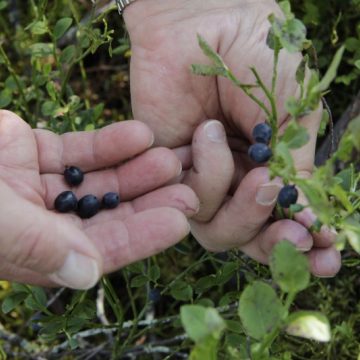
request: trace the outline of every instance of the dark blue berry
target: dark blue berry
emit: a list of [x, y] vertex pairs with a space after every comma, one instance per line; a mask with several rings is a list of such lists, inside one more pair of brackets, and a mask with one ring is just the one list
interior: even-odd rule
[[41, 324], [41, 320], [43, 319], [43, 315], [41, 314], [36, 314], [30, 318], [30, 322], [32, 330], [35, 332], [36, 332], [40, 331], [42, 327]]
[[76, 186], [80, 184], [83, 180], [84, 178], [84, 174], [78, 167], [72, 166], [65, 168], [64, 175], [65, 181], [71, 186]]
[[272, 135], [272, 130], [269, 124], [265, 123], [260, 123], [255, 126], [252, 133], [253, 139], [258, 143], [262, 143], [267, 144], [270, 142]]
[[152, 288], [154, 289], [150, 289], [149, 296], [149, 300], [153, 302], [154, 303], [155, 303], [159, 302], [161, 298], [161, 294], [159, 290], [156, 288]]
[[113, 209], [117, 207], [118, 206], [120, 202], [120, 198], [118, 193], [112, 192], [107, 192], [103, 197], [102, 202], [103, 208], [109, 209]]
[[57, 211], [64, 213], [76, 210], [77, 206], [77, 199], [75, 195], [72, 191], [65, 191], [61, 193], [60, 193], [55, 200], [54, 206]]
[[272, 156], [272, 152], [270, 148], [265, 144], [261, 143], [255, 143], [249, 147], [248, 154], [253, 161], [260, 164], [262, 163], [266, 163], [271, 157]]
[[278, 203], [281, 207], [285, 208], [289, 208], [291, 205], [296, 204], [298, 197], [298, 191], [294, 185], [285, 185], [280, 191], [278, 197]]
[[100, 208], [100, 203], [96, 196], [92, 195], [86, 195], [79, 200], [78, 205], [78, 215], [82, 218], [89, 218], [97, 214]]

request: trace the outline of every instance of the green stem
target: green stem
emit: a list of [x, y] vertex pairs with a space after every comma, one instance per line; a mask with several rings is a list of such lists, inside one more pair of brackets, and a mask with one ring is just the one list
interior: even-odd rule
[[[277, 119], [278, 117], [277, 112], [276, 103], [275, 99], [273, 95], [266, 86], [261, 79], [257, 71], [254, 67], [251, 67], [251, 70], [254, 75], [256, 79], [257, 83], [263, 91], [270, 103], [271, 109], [271, 115], [269, 120], [273, 129], [277, 129]], [[276, 135], [272, 137], [276, 140]]]
[[238, 87], [250, 98], [263, 110], [268, 117], [272, 117], [270, 112], [265, 105], [261, 100], [251, 93], [249, 85], [242, 84], [231, 71], [230, 69], [227, 69], [227, 78], [230, 80]]
[[103, 276], [102, 280], [101, 278], [101, 283], [105, 291], [105, 296], [115, 315], [120, 328], [123, 321], [123, 315], [121, 309], [122, 309], [122, 305], [120, 302], [118, 297], [115, 292], [114, 288], [113, 288], [111, 283], [107, 277]]

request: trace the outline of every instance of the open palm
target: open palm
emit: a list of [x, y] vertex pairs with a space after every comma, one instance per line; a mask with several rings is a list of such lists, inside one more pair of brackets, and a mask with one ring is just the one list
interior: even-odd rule
[[[251, 1], [247, 0], [208, 1], [190, 0], [138, 0], [125, 11], [125, 18], [132, 43], [131, 79], [133, 108], [135, 117], [146, 122], [155, 133], [157, 144], [172, 148], [181, 147], [177, 151], [189, 170], [183, 181], [192, 187], [200, 198], [201, 205], [199, 213], [191, 222], [193, 232], [198, 241], [207, 248], [215, 251], [238, 247], [259, 261], [266, 262], [269, 252], [276, 241], [286, 238], [297, 244], [301, 250], [309, 252], [313, 273], [322, 276], [330, 276], [338, 271], [340, 264], [339, 253], [331, 246], [335, 236], [327, 228], [312, 237], [307, 230], [316, 219], [309, 209], [296, 216], [297, 222], [287, 220], [269, 221], [280, 186], [279, 182], [270, 182], [267, 168], [255, 168], [246, 155], [246, 150], [251, 141], [251, 131], [256, 124], [265, 121], [265, 114], [242, 91], [223, 78], [201, 78], [191, 74], [190, 65], [194, 63], [208, 63], [197, 43], [196, 33], [201, 34], [212, 47], [217, 50], [226, 63], [243, 83], [255, 83], [249, 68], [254, 65], [267, 87], [271, 84], [273, 61], [273, 54], [266, 44], [269, 25], [267, 18], [271, 13], [281, 14], [274, 0]], [[295, 80], [296, 69], [301, 59], [300, 54], [290, 55], [282, 51], [279, 63], [279, 77], [277, 85], [277, 102], [280, 128], [285, 127], [288, 119], [284, 106], [285, 100], [290, 96], [296, 96], [299, 89]], [[294, 153], [294, 160], [297, 170], [305, 177], [312, 172], [317, 132], [321, 115], [321, 107], [318, 111], [300, 120], [307, 129], [311, 138], [307, 145]], [[196, 127], [208, 119], [218, 119], [224, 127], [229, 146], [206, 142]], [[186, 148], [193, 140], [191, 162]], [[256, 202], [262, 189], [265, 201]], [[260, 91], [256, 94], [265, 101], [264, 95]], [[231, 186], [235, 177], [237, 187]]]
[[[89, 132], [70, 133], [59, 136], [49, 131], [32, 129], [12, 112], [0, 111], [0, 197], [2, 201], [0, 221], [0, 276], [5, 279], [42, 285], [58, 284], [76, 288], [87, 288], [93, 286], [103, 272], [111, 272], [129, 263], [151, 255], [174, 244], [187, 234], [189, 227], [186, 217], [194, 214], [198, 207], [198, 201], [192, 190], [183, 185], [162, 186], [178, 175], [181, 168], [180, 162], [170, 150], [162, 148], [146, 150], [152, 145], [153, 133], [142, 123], [135, 121], [114, 124], [97, 131]], [[73, 189], [78, 198], [90, 193], [100, 197], [108, 191], [120, 192], [123, 203], [116, 209], [109, 211], [104, 210], [91, 219], [82, 220], [74, 214], [59, 214], [53, 208], [54, 200], [59, 193], [70, 189], [63, 179], [62, 174], [66, 165], [78, 166], [86, 173], [84, 182], [77, 188]]]

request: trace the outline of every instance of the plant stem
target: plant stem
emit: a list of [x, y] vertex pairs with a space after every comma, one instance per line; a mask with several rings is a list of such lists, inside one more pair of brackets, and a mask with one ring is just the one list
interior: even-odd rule
[[240, 82], [232, 72], [230, 69], [226, 69], [226, 73], [227, 73], [226, 77], [230, 80], [238, 87], [261, 108], [269, 118], [272, 115], [263, 102], [249, 91], [250, 87], [249, 85], [244, 84]]

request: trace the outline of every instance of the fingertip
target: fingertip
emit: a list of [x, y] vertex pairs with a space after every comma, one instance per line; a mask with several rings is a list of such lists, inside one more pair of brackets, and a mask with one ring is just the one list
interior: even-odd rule
[[329, 278], [333, 277], [340, 271], [341, 267], [341, 253], [333, 246], [326, 248], [315, 248], [310, 251], [308, 255], [309, 256], [310, 266], [312, 273], [316, 276], [322, 278]]
[[263, 252], [270, 256], [273, 248], [279, 241], [286, 240], [292, 243], [299, 251], [303, 252], [307, 252], [312, 248], [313, 244], [313, 239], [311, 235], [305, 227], [301, 225], [294, 221], [285, 219], [286, 220], [280, 220], [276, 222], [269, 226], [262, 235], [259, 241], [259, 245]]

